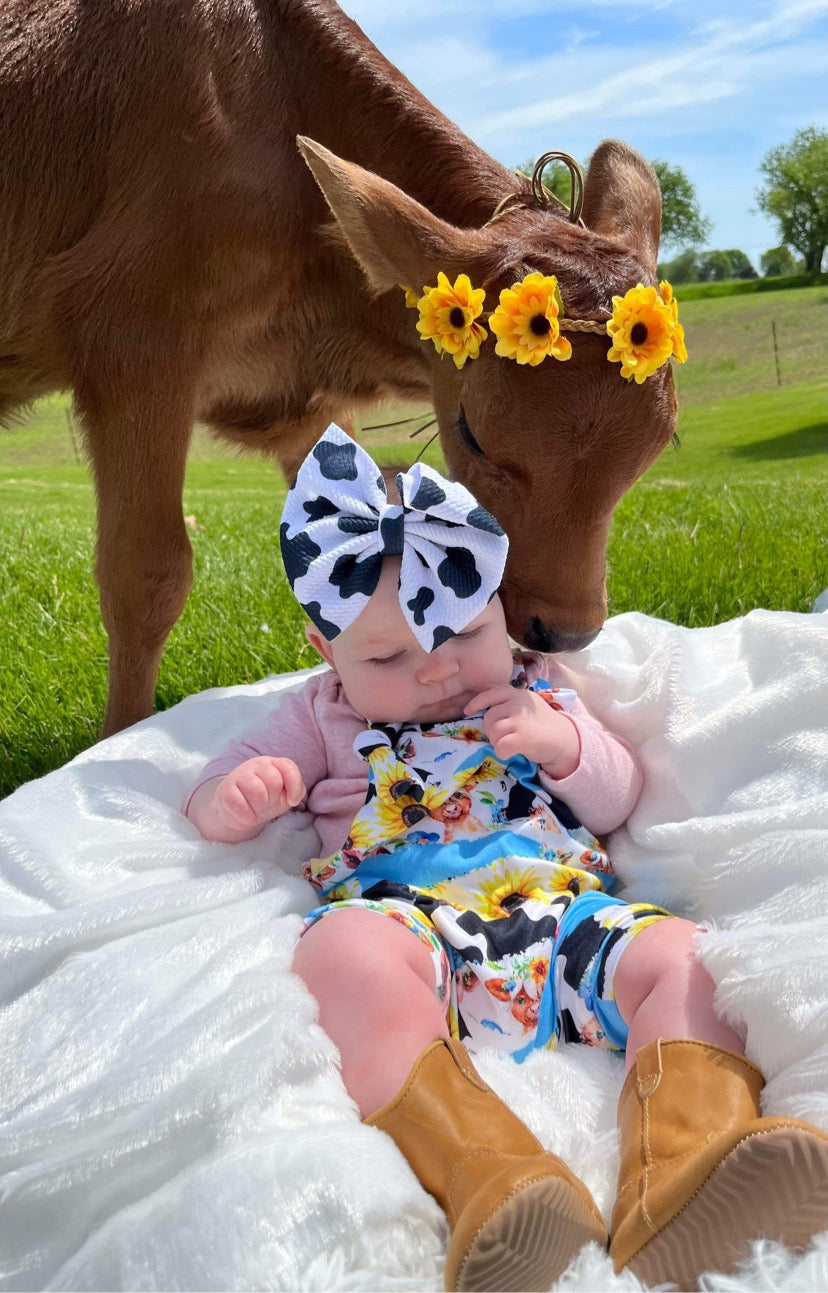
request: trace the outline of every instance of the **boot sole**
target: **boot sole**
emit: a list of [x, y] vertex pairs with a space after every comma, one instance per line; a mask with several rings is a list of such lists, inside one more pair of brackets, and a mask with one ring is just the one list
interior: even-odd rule
[[682, 1290], [696, 1290], [701, 1273], [711, 1271], [730, 1272], [739, 1261], [747, 1259], [750, 1241], [762, 1239], [775, 1240], [790, 1248], [802, 1248], [828, 1226], [828, 1142], [797, 1128], [780, 1128], [771, 1132], [755, 1134], [736, 1145], [680, 1212], [667, 1226], [635, 1255], [626, 1266], [643, 1282], [650, 1285], [673, 1281]]
[[451, 1286], [460, 1293], [502, 1291], [506, 1293], [545, 1293], [556, 1278], [565, 1271], [586, 1243], [595, 1242], [605, 1248], [608, 1236], [603, 1224], [565, 1180], [545, 1177], [529, 1183], [504, 1201], [476, 1233], [459, 1267], [456, 1279]]

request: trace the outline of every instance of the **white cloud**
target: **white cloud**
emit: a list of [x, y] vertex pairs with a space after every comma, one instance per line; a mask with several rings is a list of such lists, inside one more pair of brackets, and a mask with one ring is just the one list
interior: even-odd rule
[[[587, 6], [583, 0], [534, 0], [415, 0], [399, 0], [395, 5], [386, 0], [346, 0], [341, 7], [368, 32], [370, 28], [381, 28], [386, 32], [415, 27], [437, 20], [446, 27], [471, 25], [472, 29], [499, 19], [520, 19], [549, 14], [582, 13], [585, 8], [618, 12], [617, 0], [590, 0]], [[639, 0], [629, 4], [625, 12], [625, 22], [635, 12], [652, 12], [669, 7], [675, 0]]]
[[[728, 246], [741, 217], [747, 242], [771, 244], [776, 235], [764, 218], [751, 213], [761, 155], [803, 125], [826, 120], [825, 74], [828, 69], [827, 0], [771, 0], [748, 7], [742, 0], [694, 0], [692, 6], [672, 0], [631, 0], [622, 8], [613, 0], [416, 0], [344, 0], [344, 6], [386, 54], [429, 98], [475, 140], [510, 166], [549, 148], [562, 147], [583, 159], [604, 136], [622, 137], [645, 153], [684, 166], [697, 188], [701, 207], [715, 217], [712, 245], [723, 245], [718, 228], [729, 229]], [[732, 187], [741, 178], [741, 202]]]

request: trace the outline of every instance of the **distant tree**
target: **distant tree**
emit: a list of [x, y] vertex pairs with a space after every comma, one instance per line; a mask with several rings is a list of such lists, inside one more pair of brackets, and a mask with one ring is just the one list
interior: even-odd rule
[[711, 250], [702, 254], [699, 259], [699, 279], [703, 282], [712, 282], [728, 280], [733, 277], [730, 255], [724, 250]]
[[812, 126], [798, 131], [790, 142], [771, 149], [759, 165], [767, 183], [756, 191], [759, 207], [777, 221], [782, 243], [800, 252], [804, 256], [806, 272], [820, 272], [828, 240], [828, 131]]
[[804, 269], [804, 262], [795, 256], [787, 246], [782, 246], [768, 250], [763, 253], [760, 259], [760, 265], [763, 275], [767, 277], [788, 276], [802, 273]]
[[706, 242], [711, 230], [711, 222], [701, 214], [694, 186], [681, 167], [656, 158], [651, 164], [658, 178], [662, 196], [662, 223], [661, 240], [664, 245], [676, 247], [698, 246]]
[[689, 248], [672, 260], [659, 263], [657, 270], [659, 278], [664, 278], [673, 284], [691, 283], [699, 281], [699, 255], [695, 249]]
[[747, 255], [741, 249], [713, 249], [700, 254], [698, 260], [698, 281], [721, 281], [731, 279], [752, 279], [758, 277], [757, 272]]
[[758, 277], [757, 271], [748, 257], [744, 252], [739, 249], [728, 249], [725, 253], [730, 259], [731, 270], [730, 277], [737, 279], [754, 279]]

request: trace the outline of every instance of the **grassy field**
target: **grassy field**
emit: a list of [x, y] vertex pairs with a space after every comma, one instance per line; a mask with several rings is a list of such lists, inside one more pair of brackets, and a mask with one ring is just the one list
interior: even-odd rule
[[679, 291], [681, 318], [686, 330], [691, 360], [676, 369], [676, 381], [683, 413], [691, 406], [733, 396], [788, 387], [802, 382], [817, 381], [828, 376], [828, 284], [769, 294], [745, 294], [719, 297], [703, 296], [683, 302]]
[[[828, 363], [815, 376], [807, 349], [792, 347], [782, 386], [759, 370], [755, 392], [733, 395], [733, 374], [742, 379], [742, 366], [727, 367], [728, 346], [768, 324], [759, 306], [773, 299], [774, 313], [794, 337], [827, 335], [828, 288], [818, 287], [766, 297], [747, 295], [689, 302], [683, 309], [692, 361], [679, 371], [682, 400], [679, 450], [669, 449], [621, 502], [611, 536], [609, 587], [612, 614], [634, 609], [692, 626], [712, 623], [761, 607], [804, 611], [828, 582]], [[91, 572], [94, 529], [93, 493], [65, 398], [44, 402], [30, 421], [0, 437], [0, 795], [59, 764], [95, 739], [105, 699], [106, 649]], [[275, 467], [236, 454], [198, 432], [188, 473], [185, 500], [195, 558], [197, 585], [170, 640], [159, 681], [158, 705], [165, 708], [197, 689], [245, 681], [314, 663], [281, 570], [276, 529], [285, 487]], [[375, 453], [415, 458], [422, 442], [407, 440], [409, 428], [366, 430], [362, 439]], [[425, 457], [439, 466], [439, 447], [434, 444]], [[368, 421], [393, 421], [392, 411]]]

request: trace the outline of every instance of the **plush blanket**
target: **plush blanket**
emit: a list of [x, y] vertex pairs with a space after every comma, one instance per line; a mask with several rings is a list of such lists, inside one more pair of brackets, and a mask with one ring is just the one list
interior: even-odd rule
[[[288, 969], [300, 919], [312, 902], [299, 868], [317, 845], [307, 817], [273, 824], [254, 842], [231, 847], [204, 843], [180, 813], [185, 794], [203, 763], [233, 735], [251, 727], [305, 674], [205, 693], [96, 746], [62, 769], [21, 789], [0, 804], [0, 1287], [7, 1289], [441, 1289], [445, 1220], [387, 1136], [363, 1126], [340, 1081], [335, 1049], [315, 1023], [313, 1002]], [[723, 1017], [747, 1030], [747, 1052], [766, 1072], [765, 1111], [805, 1117], [828, 1130], [828, 615], [757, 612], [718, 627], [690, 631], [635, 613], [614, 618], [589, 650], [564, 658], [574, 685], [599, 717], [638, 748], [646, 772], [641, 802], [610, 845], [629, 897], [655, 899], [709, 927], [700, 944]], [[624, 1070], [621, 1058], [578, 1046], [516, 1063], [494, 1054], [479, 1054], [479, 1069], [545, 1142], [579, 1172], [608, 1214], [617, 1164], [615, 1105]], [[710, 1289], [825, 1289], [828, 1285], [827, 1234], [802, 1255], [759, 1244], [736, 1277], [709, 1276]], [[633, 1276], [615, 1277], [604, 1253], [587, 1249], [558, 1284], [559, 1289], [640, 1288]]]

